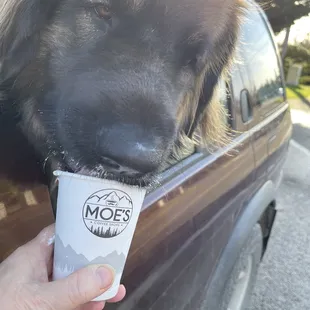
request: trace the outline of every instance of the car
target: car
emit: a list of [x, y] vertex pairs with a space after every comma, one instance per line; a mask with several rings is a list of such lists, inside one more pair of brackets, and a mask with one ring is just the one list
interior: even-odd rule
[[[221, 81], [219, 88], [221, 102], [228, 110], [227, 125], [231, 127], [232, 136], [228, 145], [211, 152], [197, 146], [192, 155], [167, 168], [160, 176], [160, 183], [147, 194], [132, 243], [123, 277], [128, 293], [125, 301], [114, 305], [107, 305], [107, 309], [129, 310], [218, 309], [242, 310], [247, 307], [261, 260], [267, 248], [276, 214], [276, 193], [282, 178], [282, 169], [287, 156], [292, 127], [289, 107], [286, 98], [282, 65], [270, 26], [264, 12], [253, 3], [254, 9], [247, 12], [241, 31], [241, 36], [237, 51], [236, 61], [232, 67], [229, 80]], [[19, 131], [15, 116], [9, 117], [3, 110], [0, 117], [0, 262], [18, 247], [33, 238], [42, 228], [54, 222], [54, 214], [46, 181], [36, 158], [36, 152]]]

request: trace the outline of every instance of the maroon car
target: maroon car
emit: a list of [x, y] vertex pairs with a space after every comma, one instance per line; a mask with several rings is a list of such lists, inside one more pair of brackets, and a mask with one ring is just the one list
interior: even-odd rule
[[[149, 192], [145, 201], [126, 266], [123, 279], [128, 291], [127, 299], [116, 305], [108, 305], [107, 309], [141, 310], [220, 309], [240, 310], [246, 307], [252, 290], [260, 261], [266, 248], [275, 217], [276, 192], [281, 180], [283, 164], [286, 158], [292, 128], [289, 107], [286, 100], [281, 63], [270, 27], [263, 12], [252, 10], [243, 26], [238, 52], [240, 60], [233, 67], [230, 83], [221, 82], [221, 102], [229, 109], [231, 116], [227, 121], [234, 133], [233, 141], [226, 147], [211, 154], [198, 148], [187, 158], [165, 171], [161, 177], [161, 185]], [[0, 111], [0, 261], [7, 256], [16, 248], [32, 238], [44, 227], [54, 221], [49, 192], [32, 148], [18, 131], [14, 116], [9, 117], [5, 111]]]

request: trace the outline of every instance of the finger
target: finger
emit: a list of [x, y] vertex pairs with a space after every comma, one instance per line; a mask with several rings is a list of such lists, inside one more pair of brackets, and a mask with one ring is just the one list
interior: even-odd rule
[[53, 267], [53, 256], [52, 254], [47, 264], [47, 274], [49, 278], [52, 277]]
[[43, 285], [41, 294], [42, 298], [56, 309], [60, 309], [69, 310], [74, 309], [92, 300], [105, 292], [112, 284], [114, 280], [114, 271], [111, 266], [90, 265], [88, 267], [78, 270], [66, 278]]
[[78, 308], [77, 310], [102, 310], [104, 308], [105, 304], [105, 302], [103, 301], [99, 302], [90, 302]]
[[[80, 307], [78, 310], [101, 310], [104, 308], [105, 304], [105, 302], [90, 302]], [[111, 303], [115, 303], [120, 301], [125, 297], [126, 291], [125, 287], [122, 285], [120, 285], [119, 290], [116, 296], [113, 298], [107, 301], [107, 302]]]
[[28, 253], [31, 253], [31, 255], [39, 260], [43, 260], [44, 261], [46, 265], [48, 265], [51, 259], [54, 247], [55, 231], [55, 225], [53, 224], [43, 229], [33, 240], [29, 242], [24, 246]]
[[18, 248], [8, 259], [8, 263], [14, 266], [14, 270], [16, 274], [21, 274], [24, 276], [19, 279], [26, 279], [30, 278], [43, 279], [41, 280], [47, 279], [47, 266], [51, 260], [53, 251], [53, 246], [50, 241], [54, 233], [54, 225], [51, 225], [40, 232], [37, 237], [32, 240], [24, 245]]
[[123, 300], [126, 294], [126, 290], [124, 286], [125, 285], [120, 285], [118, 292], [116, 296], [109, 300], [107, 301], [110, 303], [115, 303], [120, 301]]
[[42, 256], [43, 256], [47, 266], [51, 259], [54, 248], [55, 234], [55, 226], [56, 225], [52, 224], [41, 231], [38, 235], [34, 240], [35, 242], [36, 240], [40, 248]]
[[[100, 301], [102, 302], [90, 302], [78, 308], [77, 310], [101, 310], [103, 309], [105, 305], [105, 301]], [[124, 298], [126, 294], [126, 290], [124, 286], [125, 285], [120, 285], [117, 295], [113, 298], [107, 301], [107, 302], [111, 303], [115, 303], [120, 301]]]

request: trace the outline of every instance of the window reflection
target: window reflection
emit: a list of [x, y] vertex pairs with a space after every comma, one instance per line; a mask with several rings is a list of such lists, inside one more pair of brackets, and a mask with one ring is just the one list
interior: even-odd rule
[[34, 195], [32, 190], [28, 190], [24, 192], [24, 195], [25, 201], [28, 207], [29, 206], [37, 205], [38, 203]]
[[16, 184], [6, 179], [0, 179], [0, 221], [6, 219], [10, 218], [15, 216], [21, 212], [25, 212], [29, 214], [30, 210], [25, 210], [29, 207], [39, 206], [41, 202], [49, 202], [49, 198], [48, 193], [45, 187], [46, 186], [42, 186], [30, 188], [26, 186]]
[[7, 211], [4, 203], [0, 203], [0, 221], [5, 218], [7, 217]]
[[257, 11], [253, 10], [248, 13], [247, 21], [242, 29], [241, 36], [240, 56], [244, 67], [246, 63], [246, 69], [252, 81], [253, 91], [257, 94], [256, 103], [259, 104], [275, 104], [283, 102], [283, 93], [280, 92], [283, 87], [280, 70], [277, 57], [271, 36], [263, 20]]
[[230, 95], [229, 90], [224, 80], [222, 80], [219, 82], [218, 89], [218, 99], [224, 108], [226, 113], [226, 115], [222, 115], [223, 117], [222, 122], [227, 124], [229, 127], [231, 124], [231, 115], [228, 99]]

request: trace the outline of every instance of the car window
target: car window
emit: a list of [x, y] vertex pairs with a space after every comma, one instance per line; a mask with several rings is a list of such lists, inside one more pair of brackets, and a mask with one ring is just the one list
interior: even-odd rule
[[[195, 159], [197, 154], [202, 154], [200, 155], [205, 156], [209, 154], [209, 148], [204, 146], [191, 143], [188, 139], [188, 146], [186, 143], [186, 139], [183, 141], [186, 147], [180, 149], [177, 153], [178, 153], [177, 158], [174, 157], [169, 160], [168, 164], [163, 167], [163, 171], [169, 170], [172, 167], [180, 163], [184, 163], [183, 167], [184, 169], [185, 162], [191, 162], [190, 157], [194, 156]], [[232, 122], [230, 104], [230, 93], [228, 85], [224, 80], [221, 80], [218, 85], [217, 99], [226, 111], [226, 116], [224, 113], [222, 122], [225, 122], [228, 127], [231, 127]], [[215, 151], [213, 145], [212, 151]]]
[[[158, 184], [154, 184], [147, 192], [150, 193], [159, 187], [168, 182], [175, 177], [182, 174], [200, 161], [209, 158], [214, 161], [214, 153], [221, 150], [220, 149], [216, 150], [214, 149], [210, 153], [208, 149], [200, 145], [198, 145], [193, 148], [191, 153], [183, 157], [181, 157], [176, 160], [172, 160], [162, 169]], [[231, 118], [232, 110], [232, 106], [231, 93], [229, 81], [221, 80], [218, 86], [218, 92], [217, 96], [219, 101], [227, 111], [227, 115], [223, 121], [226, 122], [227, 126], [232, 127], [232, 116]], [[167, 191], [167, 189], [164, 190]]]
[[253, 9], [248, 12], [244, 26], [242, 28], [241, 35], [240, 54], [241, 66], [245, 66], [248, 74], [252, 82], [253, 91], [256, 95], [254, 104], [267, 106], [268, 104], [272, 110], [275, 106], [283, 101], [283, 87], [279, 63], [272, 37], [265, 21], [257, 10]]
[[230, 101], [230, 94], [228, 84], [222, 79], [219, 84], [218, 96], [220, 104], [223, 106], [227, 113], [226, 118], [223, 114], [224, 119], [222, 121], [226, 123], [229, 127], [231, 124], [231, 112], [229, 103]]
[[[232, 120], [231, 102], [230, 89], [228, 81], [228, 79], [221, 79], [217, 87], [217, 93], [215, 98], [222, 107], [224, 109], [224, 113], [221, 114], [222, 119], [220, 121], [218, 118], [217, 122], [225, 123], [228, 128], [232, 128], [233, 118]], [[196, 149], [196, 152], [201, 152], [205, 154], [212, 153], [214, 153], [220, 147], [211, 142], [210, 145], [198, 145]]]

